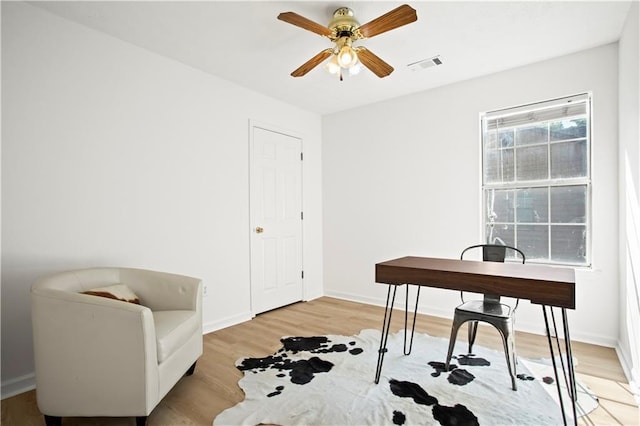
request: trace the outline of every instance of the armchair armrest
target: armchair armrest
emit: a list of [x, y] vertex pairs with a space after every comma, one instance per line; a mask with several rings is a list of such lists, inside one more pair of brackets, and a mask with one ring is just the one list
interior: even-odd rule
[[[115, 409], [124, 416], [145, 416], [153, 409], [158, 398], [158, 379], [155, 331], [152, 313], [147, 307], [68, 291], [48, 288], [32, 288], [31, 297], [38, 404], [41, 410], [47, 414], [60, 416], [111, 415]], [[73, 412], [68, 412], [59, 407], [75, 407]]]

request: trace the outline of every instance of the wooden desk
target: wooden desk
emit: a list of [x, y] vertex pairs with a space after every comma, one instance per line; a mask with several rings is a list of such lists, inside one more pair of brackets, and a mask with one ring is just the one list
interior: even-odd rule
[[[575, 383], [575, 379], [566, 309], [575, 309], [575, 274], [574, 269], [548, 266], [512, 263], [486, 262], [464, 260], [416, 257], [409, 256], [375, 264], [375, 279], [377, 283], [388, 284], [388, 291], [375, 379], [375, 383], [379, 382], [384, 356], [387, 351], [386, 345], [397, 287], [407, 284], [407, 295], [405, 307], [405, 356], [411, 352], [411, 343], [407, 351], [406, 337], [409, 285], [418, 285], [411, 337], [412, 343], [421, 286], [481, 293], [488, 293], [527, 300], [542, 306], [546, 332], [552, 361], [556, 375], [556, 382], [564, 422], [567, 423], [556, 365], [556, 357], [551, 336], [559, 336], [553, 311], [553, 307], [561, 309], [565, 350], [564, 355], [559, 342], [556, 338], [556, 345], [570, 396], [573, 413], [574, 423], [577, 424], [576, 408], [575, 403], [577, 397]], [[550, 331], [547, 308], [553, 318], [554, 335]]]
[[490, 293], [503, 296], [530, 300], [532, 303], [563, 308], [575, 309], [575, 275], [573, 269], [527, 264], [471, 261], [465, 260], [416, 257], [405, 257], [376, 264], [376, 283], [399, 285], [408, 284], [480, 293]]

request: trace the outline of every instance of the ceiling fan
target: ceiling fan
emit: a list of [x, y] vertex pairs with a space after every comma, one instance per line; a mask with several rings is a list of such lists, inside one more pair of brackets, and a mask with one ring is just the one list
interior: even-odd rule
[[353, 11], [346, 7], [340, 7], [334, 13], [333, 18], [328, 26], [324, 26], [293, 12], [283, 12], [278, 15], [278, 19], [328, 38], [334, 43], [333, 47], [324, 49], [291, 73], [294, 78], [303, 76], [331, 56], [333, 57], [327, 64], [328, 72], [339, 74], [342, 81], [342, 69], [353, 70], [360, 63], [370, 70], [380, 78], [386, 77], [393, 72], [394, 68], [365, 47], [361, 46], [352, 46], [355, 41], [372, 37], [413, 22], [417, 20], [417, 13], [413, 8], [405, 4], [394, 9], [362, 25], [355, 19]]

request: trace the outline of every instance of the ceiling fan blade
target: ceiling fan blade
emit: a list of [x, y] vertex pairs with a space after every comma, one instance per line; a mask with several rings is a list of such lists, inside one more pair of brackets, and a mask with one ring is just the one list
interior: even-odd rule
[[359, 27], [358, 30], [362, 38], [370, 38], [388, 31], [413, 22], [417, 20], [417, 13], [413, 8], [406, 4], [396, 8], [385, 14]]
[[332, 54], [332, 49], [325, 49], [306, 62], [298, 68], [291, 73], [291, 76], [296, 77], [300, 77], [306, 75], [310, 71], [317, 66], [326, 59]]
[[317, 23], [294, 12], [284, 12], [279, 14], [277, 18], [280, 20], [310, 31], [320, 35], [328, 37], [332, 35], [333, 31], [327, 27]]
[[357, 50], [357, 54], [359, 59], [361, 63], [379, 77], [382, 78], [387, 76], [393, 72], [394, 68], [369, 50], [363, 47], [359, 47]]

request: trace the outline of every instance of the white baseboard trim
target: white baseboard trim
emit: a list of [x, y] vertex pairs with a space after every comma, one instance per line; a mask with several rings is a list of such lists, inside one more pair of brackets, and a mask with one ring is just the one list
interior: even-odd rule
[[29, 373], [24, 375], [1, 382], [1, 399], [3, 400], [10, 397], [35, 389], [35, 373]]
[[[339, 299], [377, 306], [385, 307], [386, 303], [386, 299], [378, 298], [374, 298], [352, 294], [339, 292], [330, 291], [325, 294], [328, 297], [333, 297]], [[447, 319], [451, 319], [452, 314], [451, 310], [433, 306], [427, 306], [426, 310], [423, 306], [418, 309], [418, 313]], [[400, 298], [396, 296], [396, 300], [394, 304], [394, 309], [400, 309], [404, 310], [404, 306], [405, 302], [404, 297]], [[411, 311], [414, 309], [414, 300], [409, 300], [409, 307]]]
[[630, 354], [626, 351], [622, 349], [619, 345], [615, 345], [615, 350], [625, 375], [632, 391], [634, 395], [636, 402], [640, 404], [640, 374], [638, 374], [638, 369], [634, 370], [630, 361]]
[[361, 303], [377, 306], [385, 307], [386, 300], [379, 298], [373, 298], [354, 294], [332, 291], [325, 291], [325, 296], [345, 300]]
[[589, 333], [585, 333], [575, 332], [570, 330], [571, 341], [575, 341], [606, 347], [612, 348], [616, 348], [618, 344], [618, 341], [604, 336]]
[[[572, 340], [615, 348], [617, 354], [625, 374], [629, 382], [635, 390], [636, 398], [640, 398], [638, 386], [640, 386], [640, 378], [633, 377], [627, 354], [619, 348], [618, 344], [601, 336], [591, 335], [584, 335], [579, 333], [572, 335]], [[30, 373], [1, 382], [1, 390], [0, 399], [4, 399], [35, 389], [35, 373]], [[241, 314], [228, 317], [215, 321], [203, 323], [203, 335], [222, 329], [251, 320], [253, 316], [250, 311]], [[375, 298], [340, 292], [328, 291], [323, 295], [329, 297], [377, 306], [385, 307], [386, 300], [381, 298]], [[418, 313], [444, 318], [451, 318], [451, 311], [431, 306], [424, 309], [419, 309]], [[518, 330], [536, 334], [541, 334], [539, 325], [520, 323]], [[396, 301], [396, 308], [402, 308], [402, 302]], [[308, 299], [312, 301], [316, 297]]]
[[[232, 326], [248, 321], [254, 318], [254, 315], [250, 312], [246, 312], [241, 314], [228, 317], [218, 320], [210, 322], [203, 323], [203, 334], [206, 334]], [[304, 301], [310, 301], [319, 298], [323, 296], [323, 294], [314, 294], [305, 298]]]
[[203, 334], [206, 334], [222, 329], [248, 321], [252, 319], [253, 315], [249, 311], [241, 314], [227, 317], [219, 320], [208, 322], [203, 324]]
[[[617, 347], [617, 340], [594, 334], [575, 332], [571, 331], [571, 340], [613, 348]], [[326, 296], [355, 302], [384, 307], [387, 299], [375, 298], [347, 293], [332, 291], [325, 291]], [[541, 317], [541, 322], [530, 322], [518, 321], [516, 329], [519, 331], [540, 335], [544, 335], [544, 323]], [[448, 319], [452, 319], [452, 310], [434, 306], [422, 306], [418, 309], [418, 313]], [[393, 307], [404, 309], [404, 297], [400, 298], [396, 297], [396, 301]], [[410, 309], [413, 309], [412, 301], [409, 300]]]
[[306, 294], [304, 296], [303, 301], [307, 302], [310, 301], [317, 299], [324, 296], [324, 294], [320, 292], [312, 292], [314, 293]]

